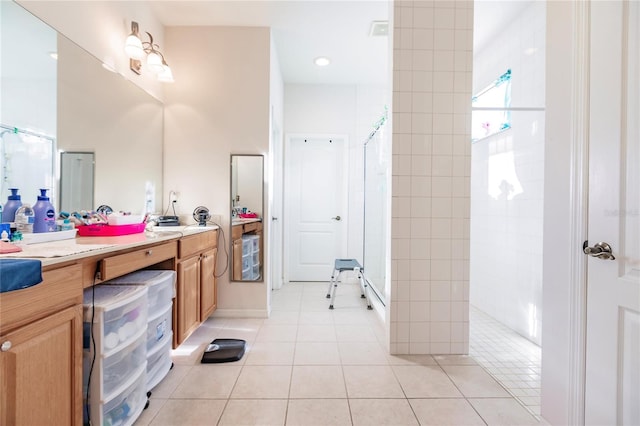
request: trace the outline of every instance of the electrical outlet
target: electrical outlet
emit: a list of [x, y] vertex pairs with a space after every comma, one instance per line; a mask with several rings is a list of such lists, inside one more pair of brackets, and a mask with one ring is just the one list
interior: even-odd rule
[[211, 216], [210, 221], [214, 223], [219, 224], [221, 223], [222, 216], [217, 214], [211, 214]]
[[175, 190], [170, 190], [169, 193], [170, 202], [177, 202], [180, 192]]

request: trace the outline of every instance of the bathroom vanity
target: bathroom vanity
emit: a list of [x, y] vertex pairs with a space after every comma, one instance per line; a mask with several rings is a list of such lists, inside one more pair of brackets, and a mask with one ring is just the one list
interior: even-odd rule
[[84, 288], [142, 269], [164, 269], [177, 271], [177, 291], [173, 306], [174, 347], [180, 344], [217, 308], [215, 269], [217, 250], [217, 228], [186, 227], [177, 232], [152, 232], [116, 237], [81, 237], [70, 240], [24, 246], [24, 254], [28, 257], [30, 250], [73, 251], [75, 246], [79, 253], [54, 257], [42, 258], [43, 282], [26, 289], [0, 293], [0, 377], [0, 424], [52, 424], [81, 425], [83, 401], [82, 387], [83, 311], [82, 304]]

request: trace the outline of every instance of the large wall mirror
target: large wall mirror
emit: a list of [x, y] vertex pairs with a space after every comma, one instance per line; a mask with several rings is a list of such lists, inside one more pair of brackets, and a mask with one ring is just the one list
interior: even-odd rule
[[263, 281], [263, 250], [265, 245], [263, 240], [264, 184], [264, 160], [262, 155], [231, 155], [230, 179], [231, 185], [231, 249], [232, 281]]
[[[54, 147], [49, 154], [53, 172], [41, 184], [26, 180], [20, 176], [32, 176], [41, 170], [42, 154], [32, 150], [12, 157], [3, 156], [3, 166], [0, 170], [0, 202], [5, 202], [9, 187], [19, 187], [23, 202], [35, 203], [38, 186], [49, 188], [57, 208], [69, 211], [95, 209], [97, 205], [107, 204], [115, 210], [136, 213], [160, 211], [162, 204], [163, 107], [162, 103], [119, 74], [110, 71], [99, 60], [53, 29], [14, 2], [2, 1], [0, 5], [1, 32], [0, 73], [2, 87], [1, 114], [3, 126], [13, 130], [3, 134], [0, 149], [4, 154], [8, 140], [30, 134], [45, 135], [44, 142]], [[59, 156], [57, 152], [83, 152], [87, 161], [83, 164], [82, 177], [61, 172], [61, 163], [72, 157]], [[64, 191], [65, 205], [61, 205], [60, 191]], [[153, 194], [149, 203], [148, 191]]]

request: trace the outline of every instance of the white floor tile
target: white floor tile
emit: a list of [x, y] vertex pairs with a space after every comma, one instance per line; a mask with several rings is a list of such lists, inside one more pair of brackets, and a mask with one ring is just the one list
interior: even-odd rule
[[[470, 317], [470, 356], [390, 355], [386, 343], [384, 327], [377, 313], [367, 310], [357, 285], [339, 284], [334, 310], [329, 310], [326, 295], [327, 283], [291, 283], [272, 293], [272, 313], [269, 319], [211, 318], [172, 354], [175, 365], [163, 382], [153, 390], [150, 407], [137, 421], [136, 426], [172, 424], [267, 425], [428, 425], [535, 424], [540, 415], [540, 350], [483, 314], [472, 309]], [[247, 352], [240, 362], [220, 364], [199, 364], [204, 347], [215, 338], [239, 338], [247, 341]], [[504, 389], [497, 380], [503, 380]]]

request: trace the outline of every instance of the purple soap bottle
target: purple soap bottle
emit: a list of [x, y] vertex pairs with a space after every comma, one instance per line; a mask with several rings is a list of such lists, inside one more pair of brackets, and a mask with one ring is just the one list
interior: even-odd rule
[[41, 193], [37, 198], [38, 199], [33, 208], [35, 215], [33, 229], [34, 233], [52, 232], [56, 231], [56, 218], [55, 209], [49, 200], [47, 193], [47, 189], [40, 189]]
[[4, 205], [2, 218], [4, 222], [15, 222], [15, 213], [22, 204], [20, 195], [18, 195], [18, 188], [9, 188], [12, 194], [8, 196], [7, 203]]

